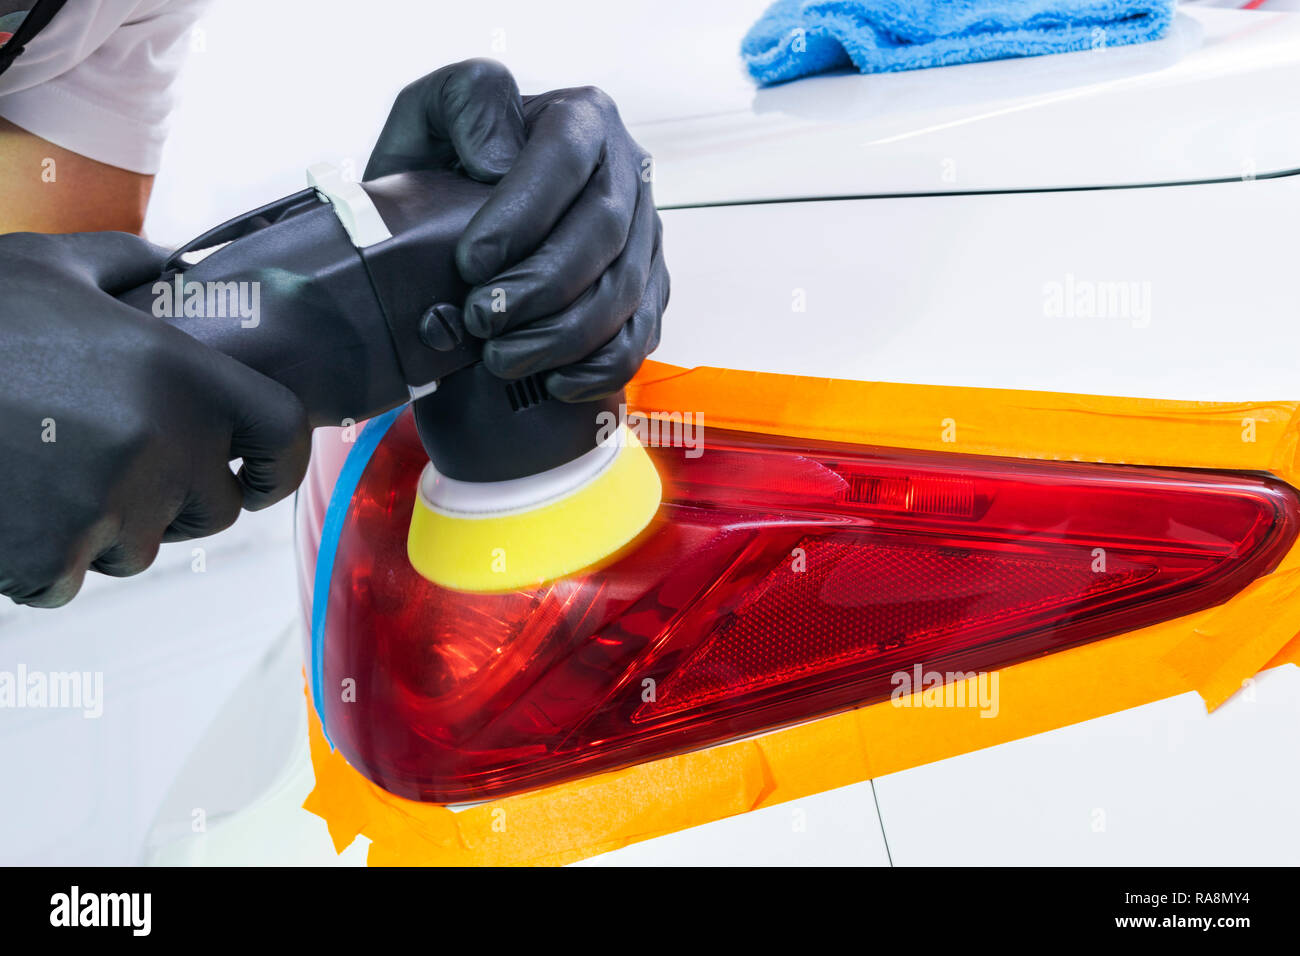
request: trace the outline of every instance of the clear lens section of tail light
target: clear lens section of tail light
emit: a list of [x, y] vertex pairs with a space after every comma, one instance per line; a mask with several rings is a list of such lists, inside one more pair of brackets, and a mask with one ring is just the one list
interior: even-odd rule
[[[475, 596], [443, 590], [414, 573], [405, 555], [407, 532], [418, 476], [426, 461], [408, 412], [390, 428], [366, 467], [342, 527], [325, 607], [323, 680], [317, 689], [329, 734], [353, 767], [394, 794], [449, 804], [511, 793], [700, 747], [887, 698], [903, 671], [978, 672], [1177, 617], [1224, 601], [1277, 564], [1297, 536], [1300, 501], [1294, 489], [1265, 475], [1019, 460], [896, 450], [710, 430], [701, 455], [679, 447], [651, 449], [665, 482], [665, 502], [654, 524], [630, 549], [602, 569], [531, 591]], [[300, 504], [300, 544], [307, 606], [326, 477], [317, 475]], [[351, 679], [355, 700], [339, 690]]]

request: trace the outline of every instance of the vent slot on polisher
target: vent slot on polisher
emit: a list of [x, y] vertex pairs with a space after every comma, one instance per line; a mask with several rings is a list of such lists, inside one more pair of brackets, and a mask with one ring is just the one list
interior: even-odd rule
[[513, 411], [519, 412], [539, 404], [550, 397], [544, 383], [539, 375], [534, 374], [514, 382], [508, 383], [506, 387], [506, 391]]

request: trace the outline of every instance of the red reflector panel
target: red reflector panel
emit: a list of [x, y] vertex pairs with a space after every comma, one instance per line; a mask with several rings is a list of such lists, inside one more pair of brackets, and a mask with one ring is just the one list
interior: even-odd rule
[[[890, 450], [710, 430], [697, 458], [678, 448], [651, 449], [665, 482], [665, 502], [657, 520], [632, 550], [599, 571], [529, 592], [474, 596], [442, 590], [416, 575], [405, 556], [407, 526], [424, 457], [408, 413], [398, 418], [367, 467], [340, 539], [325, 623], [325, 716], [330, 735], [352, 765], [394, 794], [437, 802], [465, 802], [513, 792], [700, 747], [891, 696], [898, 674], [978, 672], [1190, 613], [1222, 602], [1276, 565], [1296, 539], [1300, 502], [1294, 490], [1270, 476], [1047, 462]], [[347, 678], [355, 680], [355, 702], [337, 692]]]
[[637, 721], [689, 709], [739, 693], [750, 693], [883, 657], [895, 648], [918, 652], [976, 628], [995, 633], [1007, 620], [1025, 620], [1137, 584], [1156, 573], [1152, 567], [1118, 559], [1098, 573], [1079, 561], [1029, 556], [976, 553], [949, 548], [872, 543], [871, 535], [845, 535], [830, 540], [807, 537], [795, 545], [808, 555], [803, 573], [791, 571], [784, 562], [766, 576], [741, 606], [669, 677], [653, 702], [645, 703], [636, 716]]

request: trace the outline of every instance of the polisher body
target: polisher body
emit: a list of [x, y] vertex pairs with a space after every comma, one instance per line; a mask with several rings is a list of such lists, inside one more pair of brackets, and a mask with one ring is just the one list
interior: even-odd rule
[[[492, 188], [451, 171], [429, 170], [396, 174], [363, 184], [345, 183], [330, 171], [312, 168], [313, 187], [246, 213], [205, 233], [173, 253], [159, 278], [119, 297], [289, 387], [303, 401], [313, 426], [355, 424], [409, 401], [430, 463], [413, 519], [410, 549], [414, 566], [437, 584], [468, 590], [509, 590], [572, 573], [617, 550], [647, 525], [659, 502], [659, 479], [636, 439], [611, 441], [602, 423], [618, 416], [622, 393], [583, 403], [563, 403], [548, 395], [539, 377], [510, 383], [491, 374], [481, 362], [482, 344], [457, 320], [444, 318], [434, 347], [421, 334], [421, 323], [431, 304], [462, 302], [469, 289], [457, 271], [454, 246]], [[255, 314], [229, 304], [256, 302]]]

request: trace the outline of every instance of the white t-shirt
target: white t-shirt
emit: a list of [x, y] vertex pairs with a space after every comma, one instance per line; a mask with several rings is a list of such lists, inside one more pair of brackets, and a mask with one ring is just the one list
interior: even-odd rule
[[[190, 46], [190, 31], [209, 0], [69, 0], [0, 77], [0, 117], [50, 142], [89, 158], [148, 175], [157, 172], [173, 101], [173, 83]], [[0, 14], [34, 7], [38, 0], [3, 0]]]

